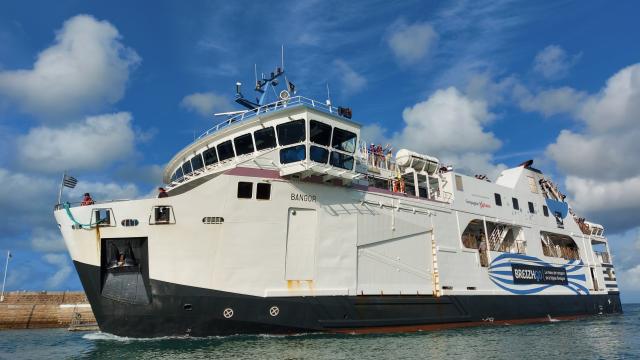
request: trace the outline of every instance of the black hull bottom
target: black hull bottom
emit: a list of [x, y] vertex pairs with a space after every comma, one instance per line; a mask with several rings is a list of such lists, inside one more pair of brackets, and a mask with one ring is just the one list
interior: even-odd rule
[[104, 332], [126, 337], [203, 336], [241, 334], [285, 334], [307, 332], [372, 332], [403, 331], [468, 326], [487, 323], [513, 323], [541, 321], [550, 318], [574, 318], [587, 315], [621, 313], [622, 309], [618, 294], [601, 295], [513, 296], [500, 295], [492, 296], [449, 296], [437, 297], [421, 295], [282, 297], [263, 298], [173, 284], [160, 281], [150, 280], [151, 300], [149, 304], [131, 304], [106, 298], [101, 295], [101, 273], [99, 267], [74, 262], [100, 328]]

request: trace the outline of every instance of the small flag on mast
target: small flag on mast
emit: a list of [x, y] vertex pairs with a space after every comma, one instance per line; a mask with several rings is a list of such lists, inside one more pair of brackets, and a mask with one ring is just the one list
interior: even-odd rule
[[65, 174], [64, 177], [63, 181], [63, 185], [66, 187], [73, 188], [77, 185], [77, 179], [71, 176]]

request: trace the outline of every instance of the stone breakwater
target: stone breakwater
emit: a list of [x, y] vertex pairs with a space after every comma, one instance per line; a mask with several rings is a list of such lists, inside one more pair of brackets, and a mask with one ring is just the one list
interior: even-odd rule
[[64, 328], [71, 326], [80, 328], [89, 325], [95, 325], [95, 318], [84, 292], [5, 292], [4, 302], [0, 302], [0, 329]]

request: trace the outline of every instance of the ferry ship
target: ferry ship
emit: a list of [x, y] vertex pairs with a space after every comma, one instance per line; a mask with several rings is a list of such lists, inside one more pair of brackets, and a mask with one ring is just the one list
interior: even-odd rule
[[459, 173], [433, 156], [402, 149], [394, 153], [369, 144], [360, 138], [361, 125], [353, 120], [351, 110], [297, 95], [293, 84], [286, 79], [282, 67], [256, 81], [257, 100], [244, 98], [237, 82], [236, 102], [247, 109], [225, 114], [229, 117], [178, 152], [168, 163], [163, 174], [168, 197], [98, 202], [87, 206], [67, 203], [56, 204], [54, 214], [101, 331], [128, 337], [191, 336], [269, 333], [339, 332], [346, 333], [408, 331], [486, 324], [523, 323], [622, 312], [615, 270], [603, 226], [578, 217], [552, 180], [528, 162], [503, 171], [495, 180]]

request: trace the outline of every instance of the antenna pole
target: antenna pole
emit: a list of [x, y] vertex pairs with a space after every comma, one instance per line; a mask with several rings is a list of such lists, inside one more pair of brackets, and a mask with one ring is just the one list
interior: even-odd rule
[[330, 91], [328, 82], [326, 83], [327, 95], [327, 105], [329, 106], [329, 110], [331, 113], [331, 104]]
[[257, 64], [254, 63], [254, 70], [255, 84], [257, 87], [258, 82], [257, 73]]
[[281, 45], [281, 68], [283, 72], [284, 70], [284, 45]]

